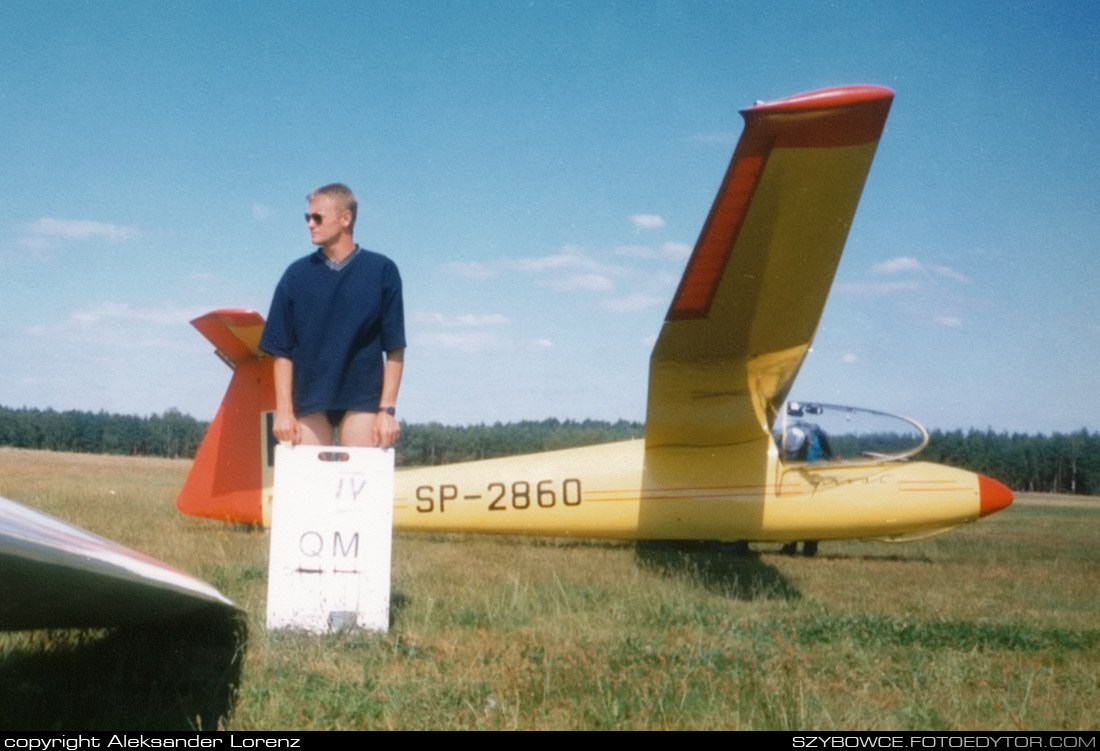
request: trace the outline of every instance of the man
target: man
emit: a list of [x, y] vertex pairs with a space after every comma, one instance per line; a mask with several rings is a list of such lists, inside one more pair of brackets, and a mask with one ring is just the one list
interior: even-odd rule
[[358, 203], [348, 186], [332, 183], [310, 193], [306, 222], [318, 251], [289, 265], [277, 287], [259, 347], [274, 357], [276, 409], [273, 431], [279, 441], [315, 445], [332, 445], [337, 430], [341, 445], [392, 447], [401, 432], [394, 413], [403, 369], [405, 342], [401, 282], [397, 267], [390, 259], [359, 247], [352, 239]]

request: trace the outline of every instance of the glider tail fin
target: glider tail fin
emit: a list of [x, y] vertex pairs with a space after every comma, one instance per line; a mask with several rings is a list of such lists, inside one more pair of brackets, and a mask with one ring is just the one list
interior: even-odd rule
[[274, 406], [273, 360], [257, 349], [264, 322], [262, 316], [254, 311], [230, 309], [221, 309], [197, 318], [191, 322], [215, 347], [217, 356], [234, 370], [232, 379], [221, 404], [199, 448], [190, 472], [176, 500], [176, 508], [184, 514], [245, 523], [266, 523], [269, 518], [273, 457], [275, 441], [271, 432], [272, 413]]

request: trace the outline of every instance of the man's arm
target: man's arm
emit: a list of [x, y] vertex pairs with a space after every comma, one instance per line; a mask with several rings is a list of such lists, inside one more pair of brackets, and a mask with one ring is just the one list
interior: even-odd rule
[[[404, 355], [404, 348], [387, 352], [384, 367], [381, 396], [379, 404], [380, 410], [389, 407], [396, 407], [397, 400], [403, 371]], [[375, 424], [375, 431], [376, 445], [385, 448], [392, 446], [398, 439], [400, 435], [400, 427], [396, 418], [385, 411], [379, 411]]]
[[292, 391], [293, 387], [293, 362], [289, 358], [275, 357], [274, 362], [274, 379], [276, 403], [275, 418], [273, 426], [273, 432], [277, 440], [281, 442], [289, 441], [294, 444], [301, 443], [301, 427], [294, 412]]

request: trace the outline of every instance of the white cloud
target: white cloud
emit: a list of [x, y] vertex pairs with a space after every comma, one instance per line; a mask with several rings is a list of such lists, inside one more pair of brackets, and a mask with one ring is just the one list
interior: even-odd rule
[[913, 257], [901, 256], [872, 265], [872, 272], [877, 274], [916, 273], [925, 273], [932, 274], [955, 281], [964, 283], [970, 281], [965, 275], [949, 267], [941, 265], [925, 265]]
[[881, 296], [919, 289], [921, 285], [915, 281], [898, 282], [865, 283], [857, 282], [836, 284], [834, 289], [837, 293], [871, 296]]
[[492, 326], [509, 323], [509, 318], [499, 314], [474, 314], [450, 315], [422, 312], [414, 314], [413, 318], [417, 323], [440, 326], [448, 328], [459, 327], [469, 327]]
[[483, 262], [449, 262], [442, 265], [443, 270], [448, 273], [457, 276], [470, 279], [485, 279], [493, 276], [497, 274], [499, 269], [494, 268], [491, 264]]
[[693, 248], [688, 244], [676, 242], [666, 242], [661, 247], [663, 254], [669, 258], [679, 260], [686, 259], [691, 255]]
[[71, 321], [83, 324], [98, 323], [110, 320], [125, 320], [164, 325], [186, 323], [205, 312], [203, 308], [178, 306], [171, 304], [145, 308], [135, 307], [125, 303], [103, 302], [74, 312], [70, 317]]
[[841, 361], [846, 364], [853, 364], [859, 361], [860, 359], [856, 354], [848, 352], [842, 356]]
[[615, 313], [622, 313], [637, 312], [666, 303], [666, 298], [658, 297], [641, 293], [636, 293], [619, 298], [607, 300], [601, 303], [601, 307]]
[[914, 258], [906, 256], [902, 256], [878, 263], [872, 267], [872, 272], [880, 274], [890, 274], [915, 271], [919, 271], [923, 268], [919, 261]]
[[508, 340], [485, 332], [463, 332], [459, 333], [432, 333], [413, 336], [413, 343], [418, 347], [446, 349], [470, 353], [483, 352], [502, 349], [507, 346]]
[[637, 258], [650, 259], [657, 257], [655, 251], [651, 248], [647, 246], [632, 245], [616, 246], [612, 251], [614, 255]]
[[617, 275], [624, 273], [624, 269], [614, 265], [602, 263], [587, 256], [581, 248], [571, 245], [566, 245], [557, 253], [545, 256], [517, 259], [502, 260], [498, 263], [504, 268], [521, 272], [537, 274], [550, 271], [571, 270], [592, 272], [606, 275], [610, 274]]
[[122, 357], [146, 357], [149, 350], [194, 353], [206, 348], [199, 344], [201, 337], [190, 336], [183, 328], [188, 321], [207, 311], [202, 308], [186, 308], [170, 304], [143, 308], [121, 303], [104, 302], [74, 310], [65, 320], [55, 323], [34, 324], [25, 330], [28, 336], [48, 339], [54, 343], [63, 342], [74, 352], [87, 352], [87, 347], [92, 347], [97, 359], [113, 360]]
[[534, 351], [552, 348], [552, 340], [541, 338], [522, 340], [484, 330], [511, 324], [511, 319], [498, 313], [449, 315], [436, 312], [417, 312], [411, 318], [417, 329], [410, 337], [415, 346], [471, 353], [506, 351]]
[[455, 324], [462, 326], [474, 326], [497, 325], [505, 324], [509, 322], [508, 318], [500, 314], [484, 314], [480, 315], [470, 314], [466, 314], [455, 317]]
[[31, 251], [48, 251], [56, 246], [56, 241], [42, 236], [25, 235], [18, 238], [16, 242], [22, 247]]
[[583, 269], [590, 270], [599, 268], [600, 264], [582, 255], [574, 247], [566, 247], [556, 254], [531, 258], [520, 259], [504, 262], [505, 266], [510, 266], [520, 271], [530, 273], [539, 273], [550, 270], [571, 269]]
[[577, 289], [596, 291], [608, 290], [614, 288], [614, 282], [605, 275], [594, 274], [581, 274], [547, 281], [546, 285], [553, 289], [560, 291], [565, 291]]
[[26, 235], [30, 238], [58, 238], [74, 240], [97, 239], [106, 239], [113, 242], [128, 240], [138, 237], [140, 233], [135, 227], [85, 220], [70, 220], [44, 217], [25, 225]]
[[741, 134], [740, 133], [729, 131], [731, 132], [714, 132], [706, 134], [697, 134], [690, 137], [691, 142], [731, 146], [737, 143]]
[[272, 212], [270, 208], [260, 203], [254, 203], [251, 208], [251, 212], [254, 219], [261, 221], [268, 218]]
[[942, 315], [934, 318], [933, 320], [937, 325], [950, 328], [961, 327], [962, 323], [958, 317], [954, 316]]
[[960, 282], [969, 282], [969, 278], [963, 274], [945, 266], [941, 266], [940, 265], [930, 267], [931, 272], [937, 275]]
[[686, 260], [691, 254], [693, 249], [689, 244], [678, 242], [664, 242], [657, 251], [648, 246], [630, 245], [617, 246], [612, 250], [613, 255], [641, 259], [651, 259], [662, 258], [667, 260], [680, 261]]
[[184, 324], [207, 311], [198, 307], [183, 307], [171, 304], [144, 308], [132, 306], [124, 303], [103, 302], [97, 304], [74, 310], [66, 321], [58, 324], [37, 324], [28, 328], [27, 333], [36, 336], [47, 336], [76, 334], [108, 324], [120, 322], [135, 322], [153, 325], [171, 325]]
[[630, 217], [632, 223], [637, 227], [641, 229], [655, 229], [665, 226], [665, 221], [661, 216], [652, 214], [638, 214]]
[[467, 353], [477, 353], [499, 351], [532, 350], [544, 350], [552, 348], [552, 340], [545, 338], [519, 340], [479, 331], [466, 331], [464, 332], [440, 332], [416, 335], [412, 337], [413, 344], [418, 348], [451, 350]]
[[540, 283], [558, 290], [582, 289], [593, 290], [605, 290], [613, 287], [612, 277], [625, 276], [629, 271], [621, 266], [599, 262], [585, 255], [581, 249], [575, 246], [565, 246], [558, 252], [550, 255], [516, 259], [501, 259], [483, 262], [451, 262], [443, 265], [443, 271], [454, 275], [475, 279], [485, 279], [507, 271], [539, 276], [565, 273], [565, 276], [552, 277]]

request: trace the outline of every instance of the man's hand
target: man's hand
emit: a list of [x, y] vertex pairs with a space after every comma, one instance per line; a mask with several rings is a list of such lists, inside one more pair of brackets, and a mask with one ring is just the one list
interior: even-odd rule
[[383, 448], [389, 448], [397, 441], [400, 436], [401, 429], [399, 424], [395, 417], [384, 411], [380, 411], [374, 423], [374, 445]]
[[296, 445], [302, 442], [302, 430], [294, 412], [292, 396], [293, 364], [289, 358], [275, 357], [273, 367], [276, 403], [275, 408], [275, 416], [273, 424], [273, 434], [279, 442], [289, 442]]
[[273, 427], [273, 433], [277, 440], [281, 442], [288, 442], [296, 445], [300, 443], [302, 438], [301, 425], [293, 413], [287, 413], [276, 411]]

